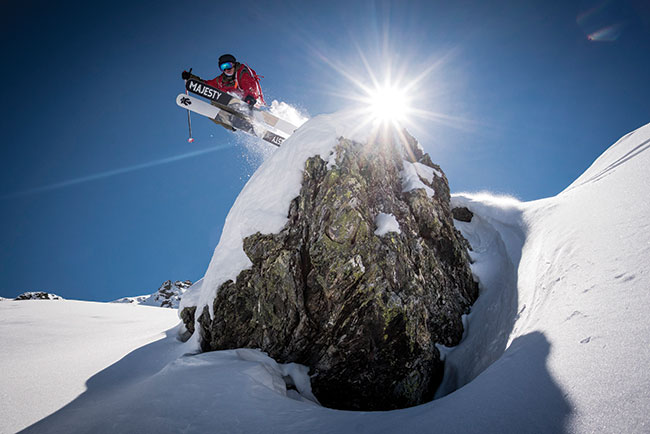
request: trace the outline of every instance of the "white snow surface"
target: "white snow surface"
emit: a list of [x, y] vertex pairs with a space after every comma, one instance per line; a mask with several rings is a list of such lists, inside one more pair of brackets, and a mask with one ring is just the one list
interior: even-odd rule
[[403, 161], [404, 167], [401, 173], [403, 192], [407, 192], [416, 189], [424, 189], [429, 197], [433, 197], [435, 193], [434, 189], [426, 185], [421, 179], [421, 177], [427, 179], [431, 182], [433, 181], [434, 173], [438, 171], [434, 169], [419, 163], [412, 163], [406, 160]]
[[420, 177], [424, 177], [426, 179], [431, 183], [432, 183], [434, 179], [434, 175], [438, 177], [442, 178], [442, 173], [434, 168], [418, 162], [414, 162], [416, 163], [412, 163], [416, 170], [416, 171]]
[[24, 428], [58, 410], [82, 394], [95, 375], [133, 351], [165, 336], [164, 331], [175, 325], [178, 321], [175, 310], [131, 305], [86, 302], [67, 300], [39, 300], [7, 301], [0, 303], [0, 429], [0, 433], [12, 433]]
[[[0, 303], [1, 432], [12, 432], [51, 412], [55, 412], [25, 432], [162, 433], [311, 433], [589, 433], [596, 432], [637, 433], [650, 431], [650, 272], [650, 209], [647, 170], [650, 162], [650, 123], [624, 137], [607, 150], [583, 175], [557, 196], [527, 203], [486, 193], [453, 195], [453, 204], [466, 206], [475, 214], [471, 223], [455, 222], [472, 245], [473, 272], [480, 282], [480, 297], [465, 320], [467, 328], [461, 345], [445, 351], [447, 366], [441, 398], [420, 406], [388, 412], [356, 412], [325, 409], [306, 399], [305, 370], [292, 373], [254, 350], [230, 350], [191, 355], [196, 339], [181, 344], [173, 332], [154, 342], [177, 319], [149, 316], [149, 312], [173, 314], [172, 310], [126, 305], [105, 305], [111, 309], [130, 309], [135, 315], [124, 315], [115, 310], [98, 312], [96, 303], [33, 301]], [[326, 160], [335, 131], [323, 119], [319, 135]], [[297, 376], [302, 399], [289, 399], [298, 392], [283, 390], [280, 376]], [[301, 159], [299, 147], [282, 149], [288, 159]], [[273, 224], [256, 223], [274, 230], [283, 220], [279, 209]], [[272, 204], [261, 204], [258, 215], [268, 218]], [[76, 315], [53, 310], [75, 305]], [[82, 391], [83, 381], [88, 389], [63, 408], [58, 408]], [[250, 220], [237, 228], [251, 229], [256, 225]], [[288, 170], [282, 176], [295, 177], [300, 175]], [[241, 195], [256, 193], [257, 185]], [[196, 282], [197, 293], [206, 282]]]
[[375, 219], [375, 224], [377, 228], [374, 233], [375, 235], [382, 236], [390, 232], [402, 233], [401, 232], [398, 221], [394, 215], [390, 214], [383, 213], [379, 213]]

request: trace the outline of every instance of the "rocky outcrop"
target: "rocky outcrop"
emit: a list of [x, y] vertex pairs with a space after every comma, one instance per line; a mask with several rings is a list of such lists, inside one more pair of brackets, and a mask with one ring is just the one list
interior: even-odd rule
[[192, 284], [191, 280], [173, 282], [169, 280], [164, 282], [158, 290], [154, 294], [132, 297], [126, 297], [113, 301], [113, 303], [132, 303], [149, 306], [163, 307], [176, 309], [179, 305], [183, 295], [185, 292]]
[[371, 151], [367, 146], [340, 138], [334, 154], [326, 161], [317, 155], [306, 161], [300, 195], [291, 202], [286, 226], [277, 234], [255, 234], [245, 239], [243, 248], [253, 265], [219, 287], [213, 303], [214, 314], [212, 318], [207, 307], [196, 313], [196, 307], [185, 308], [180, 314], [189, 332], [193, 332], [196, 317], [204, 351], [245, 347], [262, 349], [279, 362], [296, 362], [311, 367], [312, 391], [323, 405], [339, 409], [384, 410], [412, 406], [432, 399], [444, 369], [435, 343], [451, 346], [458, 344], [463, 334], [462, 315], [467, 312], [479, 293], [472, 276], [463, 238], [453, 227], [448, 184], [444, 173], [426, 155], [409, 153], [411, 161], [405, 161], [402, 148], [391, 143], [375, 145]]
[[26, 292], [17, 296], [14, 300], [18, 301], [27, 300], [63, 300], [63, 298], [57, 295], [41, 291], [34, 292]]
[[473, 217], [473, 213], [466, 207], [457, 207], [452, 209], [452, 214], [453, 218], [459, 221], [466, 222], [471, 222], [471, 221]]

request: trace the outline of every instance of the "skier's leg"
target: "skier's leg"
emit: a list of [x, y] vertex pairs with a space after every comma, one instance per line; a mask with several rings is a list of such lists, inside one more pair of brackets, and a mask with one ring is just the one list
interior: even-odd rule
[[236, 131], [236, 129], [230, 125], [221, 122], [217, 119], [211, 119], [214, 123], [223, 127], [228, 130], [232, 131]]

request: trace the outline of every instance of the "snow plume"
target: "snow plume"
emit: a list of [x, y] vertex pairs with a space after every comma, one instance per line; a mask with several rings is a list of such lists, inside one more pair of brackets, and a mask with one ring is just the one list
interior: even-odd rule
[[299, 127], [309, 120], [309, 116], [304, 113], [299, 109], [288, 104], [284, 102], [278, 102], [277, 100], [273, 100], [270, 107], [270, 112], [274, 115], [290, 123]]
[[[278, 149], [277, 146], [271, 144], [261, 139], [242, 132], [236, 132], [236, 142], [243, 147], [242, 157], [246, 161], [250, 168], [252, 173]], [[309, 120], [309, 116], [305, 114], [299, 109], [284, 102], [280, 102], [273, 100], [268, 111], [279, 118], [299, 127]]]
[[252, 173], [278, 149], [277, 147], [259, 138], [243, 132], [239, 131], [235, 133], [236, 141], [242, 148], [241, 156], [249, 167], [250, 173]]

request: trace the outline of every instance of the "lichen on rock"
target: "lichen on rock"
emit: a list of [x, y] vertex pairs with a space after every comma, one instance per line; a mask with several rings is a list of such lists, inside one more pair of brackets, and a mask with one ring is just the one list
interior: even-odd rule
[[[287, 225], [277, 234], [256, 233], [244, 239], [243, 249], [253, 265], [236, 277], [221, 284], [212, 303], [213, 316], [206, 307], [199, 312], [187, 306], [180, 314], [189, 332], [198, 324], [204, 351], [246, 347], [259, 348], [281, 363], [295, 362], [311, 367], [312, 390], [322, 404], [333, 408], [363, 410], [386, 410], [416, 405], [431, 399], [442, 376], [443, 367], [436, 343], [452, 346], [459, 343], [463, 333], [461, 316], [468, 311], [478, 294], [478, 287], [472, 277], [464, 241], [452, 222], [448, 184], [443, 171], [421, 152], [404, 153], [402, 146], [391, 140], [370, 145], [340, 138], [331, 157], [312, 156], [305, 163], [300, 194], [290, 203]], [[432, 169], [430, 177], [424, 176], [419, 180], [429, 188], [405, 189], [403, 183], [404, 158]], [[400, 231], [388, 231], [382, 235], [375, 234], [377, 216], [383, 213], [394, 216]]]

